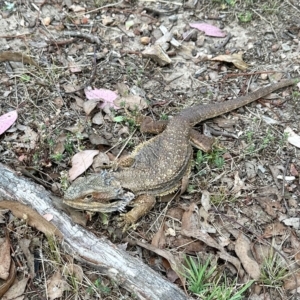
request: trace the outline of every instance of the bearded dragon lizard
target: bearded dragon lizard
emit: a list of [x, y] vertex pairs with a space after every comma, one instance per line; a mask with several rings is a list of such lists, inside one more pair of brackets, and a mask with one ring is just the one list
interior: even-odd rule
[[182, 179], [189, 174], [191, 160], [193, 151], [190, 141], [192, 127], [196, 124], [204, 120], [209, 119], [236, 109], [267, 95], [276, 90], [299, 82], [299, 79], [288, 79], [259, 89], [252, 93], [223, 103], [203, 105], [197, 105], [184, 109], [177, 115], [171, 119], [163, 132], [151, 139], [139, 145], [130, 156], [130, 162], [129, 166], [119, 168], [110, 172], [104, 171], [80, 178], [74, 181], [72, 185], [66, 190], [63, 202], [71, 207], [84, 210], [98, 212], [104, 212], [123, 211], [125, 207], [129, 204], [134, 206], [132, 210], [128, 212], [123, 216], [125, 224], [129, 225], [134, 223], [151, 209], [155, 203], [155, 197], [165, 195], [175, 191], [180, 187]]

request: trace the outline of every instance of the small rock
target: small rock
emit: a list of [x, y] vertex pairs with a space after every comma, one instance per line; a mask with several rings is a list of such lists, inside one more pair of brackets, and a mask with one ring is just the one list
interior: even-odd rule
[[51, 22], [51, 18], [50, 17], [46, 17], [43, 19], [43, 23], [45, 26], [49, 26]]
[[141, 40], [141, 44], [146, 45], [148, 45], [150, 43], [151, 39], [151, 38], [147, 36], [143, 36], [142, 38], [141, 36], [140, 42]]
[[209, 77], [212, 81], [216, 81], [218, 78], [218, 72], [214, 71], [212, 71], [208, 73]]
[[108, 16], [104, 17], [102, 20], [102, 24], [105, 26], [111, 25], [114, 21], [114, 19]]
[[264, 73], [263, 74], [262, 73], [260, 77], [262, 78], [260, 79], [267, 80], [268, 78], [268, 74]]
[[276, 52], [279, 48], [280, 47], [279, 44], [273, 44], [271, 48], [273, 52]]
[[199, 36], [196, 42], [196, 46], [198, 47], [202, 47], [204, 44], [205, 40], [205, 36], [204, 35], [200, 35], [202, 36]]
[[170, 22], [174, 23], [177, 22], [178, 18], [178, 16], [176, 15], [171, 15], [173, 16], [169, 16], [169, 18], [168, 18]]
[[290, 45], [286, 44], [282, 44], [282, 48], [284, 52], [285, 51], [286, 52], [291, 50], [291, 49]]

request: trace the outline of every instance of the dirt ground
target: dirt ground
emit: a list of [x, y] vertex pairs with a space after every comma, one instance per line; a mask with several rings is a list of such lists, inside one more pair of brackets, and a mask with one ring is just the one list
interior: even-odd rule
[[[0, 78], [1, 94], [0, 115], [17, 111], [18, 118], [8, 130], [4, 130], [7, 119], [0, 118], [0, 146], [0, 162], [37, 182], [60, 198], [69, 184], [68, 175], [75, 154], [85, 150], [96, 150], [93, 165], [82, 173], [87, 174], [98, 171], [116, 158], [127, 155], [139, 144], [153, 136], [139, 132], [136, 116], [145, 114], [156, 120], [167, 120], [184, 108], [197, 104], [218, 103], [238, 97], [270, 83], [292, 77], [300, 77], [300, 4], [298, 0], [240, 1], [236, 0], [194, 1], [120, 1], [115, 3], [98, 1], [30, 1], [0, 2]], [[119, 213], [91, 215], [88, 219], [85, 212], [81, 213], [79, 222], [98, 236], [104, 236], [125, 248], [172, 282], [181, 286], [179, 277], [166, 258], [138, 246], [130, 246], [136, 240], [143, 241], [165, 250], [184, 263], [183, 254], [197, 257], [203, 262], [209, 258], [222, 278], [237, 286], [255, 277], [255, 282], [240, 299], [298, 299], [295, 293], [295, 278], [300, 282], [299, 264], [300, 228], [300, 155], [299, 146], [300, 122], [300, 85], [283, 89], [247, 106], [198, 125], [197, 130], [217, 138], [211, 152], [207, 153], [194, 149], [192, 168], [186, 192], [158, 199], [154, 209], [124, 234], [118, 224]], [[1, 218], [1, 233], [3, 246], [8, 233], [13, 255], [18, 262], [15, 288], [20, 292], [15, 296], [7, 295], [7, 299], [76, 299], [135, 299], [134, 295], [121, 288], [105, 276], [73, 260], [57, 243], [26, 224], [26, 220], [15, 219], [8, 211], [2, 211]], [[182, 216], [188, 212], [197, 217], [188, 221], [207, 234], [203, 237], [189, 237], [182, 234]], [[88, 92], [98, 93], [102, 88], [120, 96], [113, 104], [111, 98], [96, 102], [89, 99]], [[36, 273], [29, 269], [29, 256], [37, 262]], [[199, 23], [208, 24], [206, 34], [194, 27]], [[62, 270], [66, 264], [72, 265], [72, 276]], [[153, 45], [159, 45], [165, 50], [164, 58]], [[56, 295], [52, 288], [58, 280], [61, 284]], [[196, 299], [204, 299], [189, 290], [189, 294]], [[294, 143], [289, 137], [289, 130], [295, 133]], [[242, 268], [244, 275], [238, 274], [237, 265]], [[238, 261], [236, 265], [229, 261], [233, 257]], [[56, 251], [61, 252], [59, 258], [54, 255]]]

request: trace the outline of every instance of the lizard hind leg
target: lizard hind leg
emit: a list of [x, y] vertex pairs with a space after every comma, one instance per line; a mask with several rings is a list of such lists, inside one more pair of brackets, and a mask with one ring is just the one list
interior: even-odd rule
[[121, 220], [120, 225], [123, 226], [124, 224], [123, 232], [127, 230], [130, 226], [135, 224], [140, 218], [148, 213], [153, 207], [154, 206], [156, 201], [155, 196], [146, 194], [142, 194], [144, 195], [140, 195], [129, 204], [134, 207], [128, 212], [126, 213], [121, 215]]

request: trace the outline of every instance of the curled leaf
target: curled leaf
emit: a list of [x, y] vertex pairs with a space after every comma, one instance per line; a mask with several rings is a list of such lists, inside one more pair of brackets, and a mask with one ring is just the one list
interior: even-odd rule
[[223, 61], [233, 63], [238, 69], [245, 70], [249, 67], [248, 66], [243, 60], [242, 58], [242, 54], [241, 52], [239, 53], [234, 53], [230, 55], [220, 55], [211, 59], [212, 60]]

